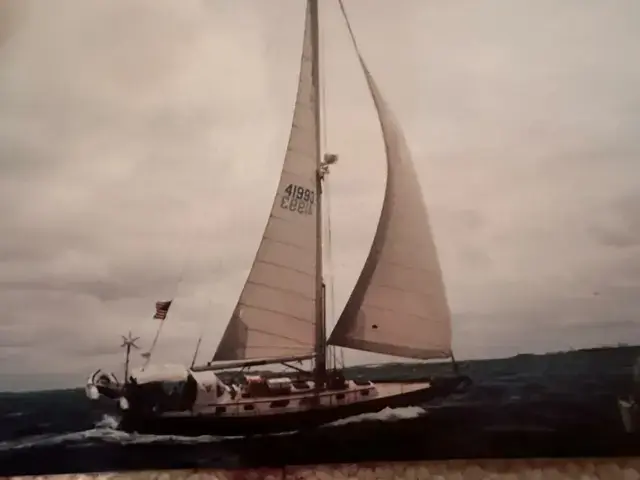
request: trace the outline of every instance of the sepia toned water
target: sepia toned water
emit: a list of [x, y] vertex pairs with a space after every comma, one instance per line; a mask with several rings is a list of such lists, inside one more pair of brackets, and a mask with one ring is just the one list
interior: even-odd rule
[[[640, 439], [624, 431], [617, 406], [617, 397], [629, 395], [633, 365], [640, 352], [640, 346], [585, 350], [543, 355], [522, 355], [507, 359], [461, 362], [461, 372], [471, 377], [475, 383], [468, 392], [429, 405], [392, 410], [346, 419], [313, 431], [247, 438], [210, 436], [194, 438], [129, 434], [117, 430], [118, 417], [107, 414], [85, 398], [83, 390], [65, 390], [22, 393], [0, 393], [0, 475], [87, 472], [136, 469], [274, 466], [294, 464], [483, 457], [619, 456], [640, 454]], [[372, 379], [411, 379], [450, 370], [450, 365], [410, 365], [392, 364], [381, 367], [362, 367], [349, 369], [347, 376]]]

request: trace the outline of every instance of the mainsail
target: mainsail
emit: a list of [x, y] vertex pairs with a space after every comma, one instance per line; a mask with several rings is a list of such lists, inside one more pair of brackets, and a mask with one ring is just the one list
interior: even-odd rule
[[317, 126], [312, 69], [312, 34], [310, 5], [307, 9], [299, 81], [291, 131], [281, 176], [269, 219], [255, 259], [238, 302], [213, 359], [214, 363], [220, 361], [293, 356], [312, 354], [315, 342], [316, 250], [317, 244], [316, 219], [318, 202], [316, 188], [318, 142], [316, 132]]
[[385, 145], [387, 162], [387, 185], [380, 219], [371, 249], [356, 285], [328, 341], [332, 345], [403, 357], [426, 359], [451, 357], [451, 319], [442, 275], [422, 193], [404, 136], [365, 63], [357, 45], [343, 6], [340, 2], [350, 35], [368, 84], [378, 115]]

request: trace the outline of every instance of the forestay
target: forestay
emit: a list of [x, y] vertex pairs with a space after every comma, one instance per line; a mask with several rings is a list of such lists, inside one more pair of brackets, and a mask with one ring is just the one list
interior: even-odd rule
[[265, 231], [247, 280], [231, 319], [214, 356], [213, 361], [303, 355], [311, 352], [314, 346], [315, 316], [316, 222], [317, 208], [316, 177], [317, 173], [316, 156], [317, 149], [315, 103], [312, 81], [312, 46], [310, 12], [307, 7], [298, 89], [291, 131], [280, 181]]
[[421, 190], [404, 136], [379, 90], [359, 51], [345, 13], [345, 18], [377, 111], [385, 145], [387, 162], [387, 183], [381, 215], [373, 243], [362, 272], [329, 340], [332, 345], [403, 357], [426, 359], [451, 357], [451, 318], [440, 267]]

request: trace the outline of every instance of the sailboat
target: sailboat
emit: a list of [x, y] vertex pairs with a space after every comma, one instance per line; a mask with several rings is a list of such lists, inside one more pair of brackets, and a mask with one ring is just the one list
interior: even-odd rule
[[[359, 51], [342, 2], [340, 6], [376, 109], [386, 150], [387, 182], [380, 218], [368, 257], [352, 292], [331, 334], [327, 336], [323, 263], [323, 183], [339, 157], [322, 151], [321, 133], [319, 29], [318, 0], [307, 0], [301, 63], [292, 125], [280, 178], [268, 221], [251, 269], [230, 320], [211, 361], [203, 365], [179, 366], [148, 365], [128, 375], [118, 401], [122, 414], [121, 429], [143, 433], [190, 435], [240, 435], [282, 432], [318, 427], [346, 417], [393, 408], [417, 405], [464, 390], [470, 383], [469, 377], [458, 375], [452, 350], [451, 313], [424, 200], [403, 134]], [[347, 380], [339, 367], [330, 365], [329, 348], [344, 348], [421, 360], [452, 359], [452, 375], [411, 382], [376, 382]], [[246, 375], [245, 368], [263, 365], [293, 366], [293, 362], [310, 361], [313, 366], [308, 372], [299, 367], [295, 376]], [[243, 373], [236, 382], [222, 381], [220, 371], [240, 368]]]

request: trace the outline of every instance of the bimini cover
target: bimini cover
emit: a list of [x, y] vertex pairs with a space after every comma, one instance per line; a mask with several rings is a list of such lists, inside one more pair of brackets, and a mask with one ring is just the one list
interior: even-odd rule
[[140, 384], [155, 382], [179, 382], [186, 381], [189, 375], [189, 371], [185, 366], [177, 365], [149, 365], [143, 369], [135, 370], [131, 375], [139, 385]]

